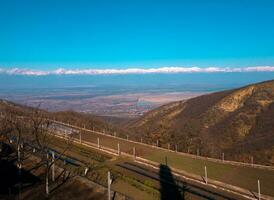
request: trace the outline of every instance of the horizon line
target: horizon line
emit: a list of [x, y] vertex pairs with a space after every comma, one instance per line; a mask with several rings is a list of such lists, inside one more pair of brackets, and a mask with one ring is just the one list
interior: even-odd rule
[[265, 66], [243, 67], [239, 67], [235, 68], [229, 67], [207, 67], [203, 68], [199, 67], [183, 67], [178, 66], [174, 67], [170, 67], [148, 68], [135, 68], [137, 67], [122, 69], [113, 68], [99, 69], [88, 68], [86, 69], [70, 69], [58, 68], [54, 70], [41, 70], [22, 68], [0, 68], [0, 74], [13, 75], [22, 75], [35, 76], [58, 75], [110, 75], [121, 74], [119, 75], [126, 74], [165, 74], [188, 73], [216, 73], [220, 72], [222, 73], [245, 72], [274, 72], [274, 66]]

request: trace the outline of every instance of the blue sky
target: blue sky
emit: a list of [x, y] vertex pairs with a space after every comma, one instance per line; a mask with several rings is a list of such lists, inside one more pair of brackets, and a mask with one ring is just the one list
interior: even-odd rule
[[202, 67], [215, 66], [221, 67], [274, 66], [274, 0], [268, 0], [172, 0], [85, 0], [0, 0], [0, 68], [27, 68], [43, 70], [50, 70], [58, 68], [114, 68], [180, 66], [197, 66]]

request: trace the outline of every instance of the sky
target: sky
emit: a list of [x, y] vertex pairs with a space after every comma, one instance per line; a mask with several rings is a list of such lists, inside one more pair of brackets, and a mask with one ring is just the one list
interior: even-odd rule
[[151, 0], [4, 0], [0, 0], [0, 72], [11, 72], [15, 67], [17, 71], [35, 70], [43, 73], [61, 68], [65, 70], [106, 69], [125, 69], [140, 68], [145, 69], [171, 67], [179, 67], [181, 71], [195, 67], [201, 71], [214, 68], [230, 71], [234, 68], [242, 68], [244, 72], [250, 67], [262, 66], [269, 70], [274, 71], [274, 5], [273, 0]]

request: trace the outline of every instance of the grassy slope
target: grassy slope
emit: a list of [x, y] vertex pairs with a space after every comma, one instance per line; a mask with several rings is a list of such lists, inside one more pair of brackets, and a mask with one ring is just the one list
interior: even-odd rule
[[83, 140], [89, 141], [97, 144], [97, 138], [100, 137], [101, 145], [110, 148], [117, 149], [117, 145], [119, 142], [121, 151], [126, 152], [132, 154], [132, 148], [136, 146], [136, 151], [137, 155], [159, 163], [165, 163], [165, 156], [167, 156], [169, 165], [175, 168], [183, 170], [187, 172], [195, 174], [200, 176], [204, 174], [204, 166], [206, 165], [208, 169], [208, 177], [217, 180], [237, 186], [239, 186], [253, 191], [257, 191], [257, 180], [260, 179], [263, 185], [262, 189], [262, 193], [274, 196], [274, 192], [273, 188], [274, 182], [274, 171], [253, 168], [247, 167], [236, 166], [197, 159], [172, 152], [164, 151], [166, 150], [157, 149], [140, 144], [136, 144], [129, 141], [120, 140], [117, 138], [112, 138], [94, 133], [82, 133]]
[[202, 176], [204, 176], [204, 166], [207, 166], [208, 174], [208, 178], [220, 181], [233, 185], [248, 189], [252, 191], [257, 191], [257, 181], [259, 178], [263, 185], [262, 190], [262, 194], [274, 195], [273, 187], [274, 183], [274, 171], [262, 170], [257, 169], [249, 167], [244, 167], [234, 166], [226, 164], [216, 163], [210, 161], [200, 160], [178, 155], [169, 152], [155, 151], [153, 154], [146, 156], [146, 158], [159, 163], [165, 163], [165, 158], [167, 155], [168, 164], [172, 167], [183, 170], [187, 172]]

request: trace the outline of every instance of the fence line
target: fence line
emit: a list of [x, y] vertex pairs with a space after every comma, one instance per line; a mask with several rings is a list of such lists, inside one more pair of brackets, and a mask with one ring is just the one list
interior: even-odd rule
[[90, 129], [79, 127], [74, 125], [63, 123], [65, 122], [61, 122], [54, 120], [50, 120], [52, 121], [58, 124], [58, 123], [64, 125], [71, 127], [88, 132], [94, 133], [108, 137], [109, 137], [123, 141], [137, 144], [146, 146], [152, 148], [160, 149], [166, 151], [175, 153], [189, 157], [197, 159], [210, 161], [225, 164], [229, 164], [239, 166], [243, 166], [257, 168], [261, 169], [274, 170], [274, 166], [260, 165], [262, 164], [246, 163], [237, 161], [225, 160], [214, 158], [204, 156], [200, 156], [174, 150], [168, 149], [161, 147], [156, 146], [145, 143], [132, 140], [119, 137], [93, 130], [88, 130]]

